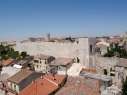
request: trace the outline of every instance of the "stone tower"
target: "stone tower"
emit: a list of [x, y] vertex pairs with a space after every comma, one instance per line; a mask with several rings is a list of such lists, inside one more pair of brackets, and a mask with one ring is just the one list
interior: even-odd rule
[[50, 41], [50, 33], [48, 33], [46, 37], [46, 40], [49, 41]]
[[81, 37], [83, 38], [79, 38], [78, 41], [79, 41], [78, 48], [78, 56], [80, 60], [80, 62], [83, 66], [88, 68], [94, 65], [93, 61], [94, 63], [94, 58], [92, 56], [95, 52], [95, 38], [91, 38]]

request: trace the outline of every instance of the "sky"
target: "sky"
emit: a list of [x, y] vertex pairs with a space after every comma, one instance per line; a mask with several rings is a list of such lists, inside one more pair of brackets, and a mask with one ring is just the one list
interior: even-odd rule
[[57, 37], [64, 36], [96, 36], [113, 35], [122, 33], [127, 31], [127, 0], [0, 0], [0, 39], [4, 39], [8, 40], [15, 39], [23, 39], [29, 37], [37, 37], [46, 36], [47, 33], [50, 33], [52, 37], [53, 36], [59, 36]]

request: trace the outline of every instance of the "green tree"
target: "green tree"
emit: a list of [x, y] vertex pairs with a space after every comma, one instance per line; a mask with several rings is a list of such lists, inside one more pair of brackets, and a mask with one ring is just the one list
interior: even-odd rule
[[22, 59], [23, 57], [24, 59], [27, 55], [27, 52], [21, 52]]
[[5, 59], [5, 60], [9, 58], [17, 59], [15, 58], [20, 54], [16, 51], [14, 51], [14, 49], [8, 46], [6, 46], [0, 45], [0, 52], [1, 60]]
[[14, 51], [13, 53], [12, 51], [11, 58], [16, 59], [18, 58], [19, 54], [19, 52], [18, 51]]
[[21, 52], [21, 54], [19, 54], [19, 52], [14, 50], [14, 49], [9, 46], [0, 45], [0, 60], [5, 60], [9, 58], [15, 59], [19, 59], [24, 58], [28, 55], [27, 54], [26, 52]]
[[103, 56], [106, 57], [111, 57], [116, 56], [122, 58], [127, 58], [127, 51], [123, 48], [121, 47], [117, 44], [111, 44], [109, 48], [107, 49], [107, 53]]

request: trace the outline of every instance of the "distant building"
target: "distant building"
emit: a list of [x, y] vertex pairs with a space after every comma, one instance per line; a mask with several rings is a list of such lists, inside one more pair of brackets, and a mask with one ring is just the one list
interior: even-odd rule
[[[127, 76], [127, 59], [123, 58], [111, 57], [101, 57], [97, 56], [96, 59], [96, 69], [99, 74], [103, 75], [103, 74], [107, 76], [110, 76], [112, 79], [112, 84], [116, 86], [118, 89], [122, 89], [122, 84], [123, 80], [125, 80]], [[114, 88], [114, 93], [118, 93], [117, 92]], [[111, 87], [112, 90], [110, 91], [113, 92], [113, 88]], [[110, 94], [113, 95], [118, 95], [116, 94]], [[109, 90], [107, 87], [108, 91], [109, 91]], [[105, 90], [107, 91], [106, 88]], [[103, 92], [105, 93], [107, 92]], [[107, 94], [103, 94], [105, 95]]]
[[16, 45], [16, 41], [1, 41], [0, 44], [6, 46], [12, 46], [12, 47]]
[[96, 43], [96, 53], [102, 55], [102, 56], [107, 53], [107, 50], [110, 45], [109, 43], [105, 42], [101, 41], [103, 42], [100, 42]]
[[100, 83], [100, 91], [102, 91], [106, 89], [106, 88], [111, 86], [112, 84], [112, 78], [109, 76], [99, 74], [95, 73], [91, 72], [93, 73], [89, 72], [83, 70], [80, 72], [80, 76], [87, 78], [92, 79], [98, 80]]
[[55, 68], [56, 69], [58, 74], [67, 74], [68, 69], [70, 68], [74, 61], [72, 58], [64, 58], [60, 57], [62, 58], [58, 58], [51, 62], [50, 67], [51, 68]]
[[49, 70], [49, 65], [55, 58], [53, 56], [49, 56], [40, 54], [40, 55], [35, 56], [33, 62], [33, 66], [35, 71], [38, 72], [47, 73]]
[[16, 67], [6, 66], [8, 67], [3, 67], [0, 75], [0, 95], [6, 95], [6, 91], [8, 90], [7, 85], [7, 79], [13, 76], [21, 70], [22, 69], [14, 68]]
[[50, 33], [48, 33], [46, 37], [46, 41], [50, 41]]
[[123, 80], [125, 80], [127, 76], [127, 59], [121, 58], [120, 57], [119, 61], [115, 67], [115, 80], [117, 86], [119, 86], [117, 87], [121, 89], [122, 88], [122, 84]]
[[21, 69], [18, 69], [14, 67], [8, 66], [7, 67], [3, 67], [0, 75], [0, 81], [7, 81], [7, 79], [19, 72]]
[[33, 60], [33, 56], [26, 56], [26, 57], [20, 60], [14, 60], [16, 61], [12, 64], [15, 64], [21, 66], [22, 68], [26, 68], [33, 69], [32, 64]]
[[32, 71], [25, 69], [23, 69], [17, 73], [13, 76], [8, 79], [8, 87], [11, 92], [15, 94], [17, 94], [31, 83], [32, 83], [32, 81], [41, 76], [41, 75]]
[[107, 88], [106, 90], [102, 91], [101, 95], [122, 95], [122, 92], [121, 91], [117, 86], [113, 85], [112, 86]]

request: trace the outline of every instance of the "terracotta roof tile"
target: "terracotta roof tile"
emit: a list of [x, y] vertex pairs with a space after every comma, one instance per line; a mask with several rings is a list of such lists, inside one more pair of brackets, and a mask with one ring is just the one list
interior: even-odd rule
[[14, 60], [10, 58], [6, 60], [3, 60], [2, 63], [4, 66], [10, 65], [13, 61]]
[[80, 71], [83, 72], [83, 71], [93, 73], [97, 73], [96, 68], [84, 68]]
[[60, 87], [58, 86], [53, 83], [60, 84], [64, 81], [66, 77], [62, 75], [55, 75], [55, 81], [54, 78], [53, 79], [52, 75], [48, 74], [50, 75], [44, 75], [43, 78], [40, 78], [34, 81], [28, 86], [19, 93], [19, 95], [48, 95], [52, 93], [58, 89]]
[[99, 90], [99, 81], [97, 80], [92, 79], [88, 79], [80, 77], [68, 77], [66, 84], [65, 83], [64, 87], [63, 87], [54, 95], [100, 95]]

